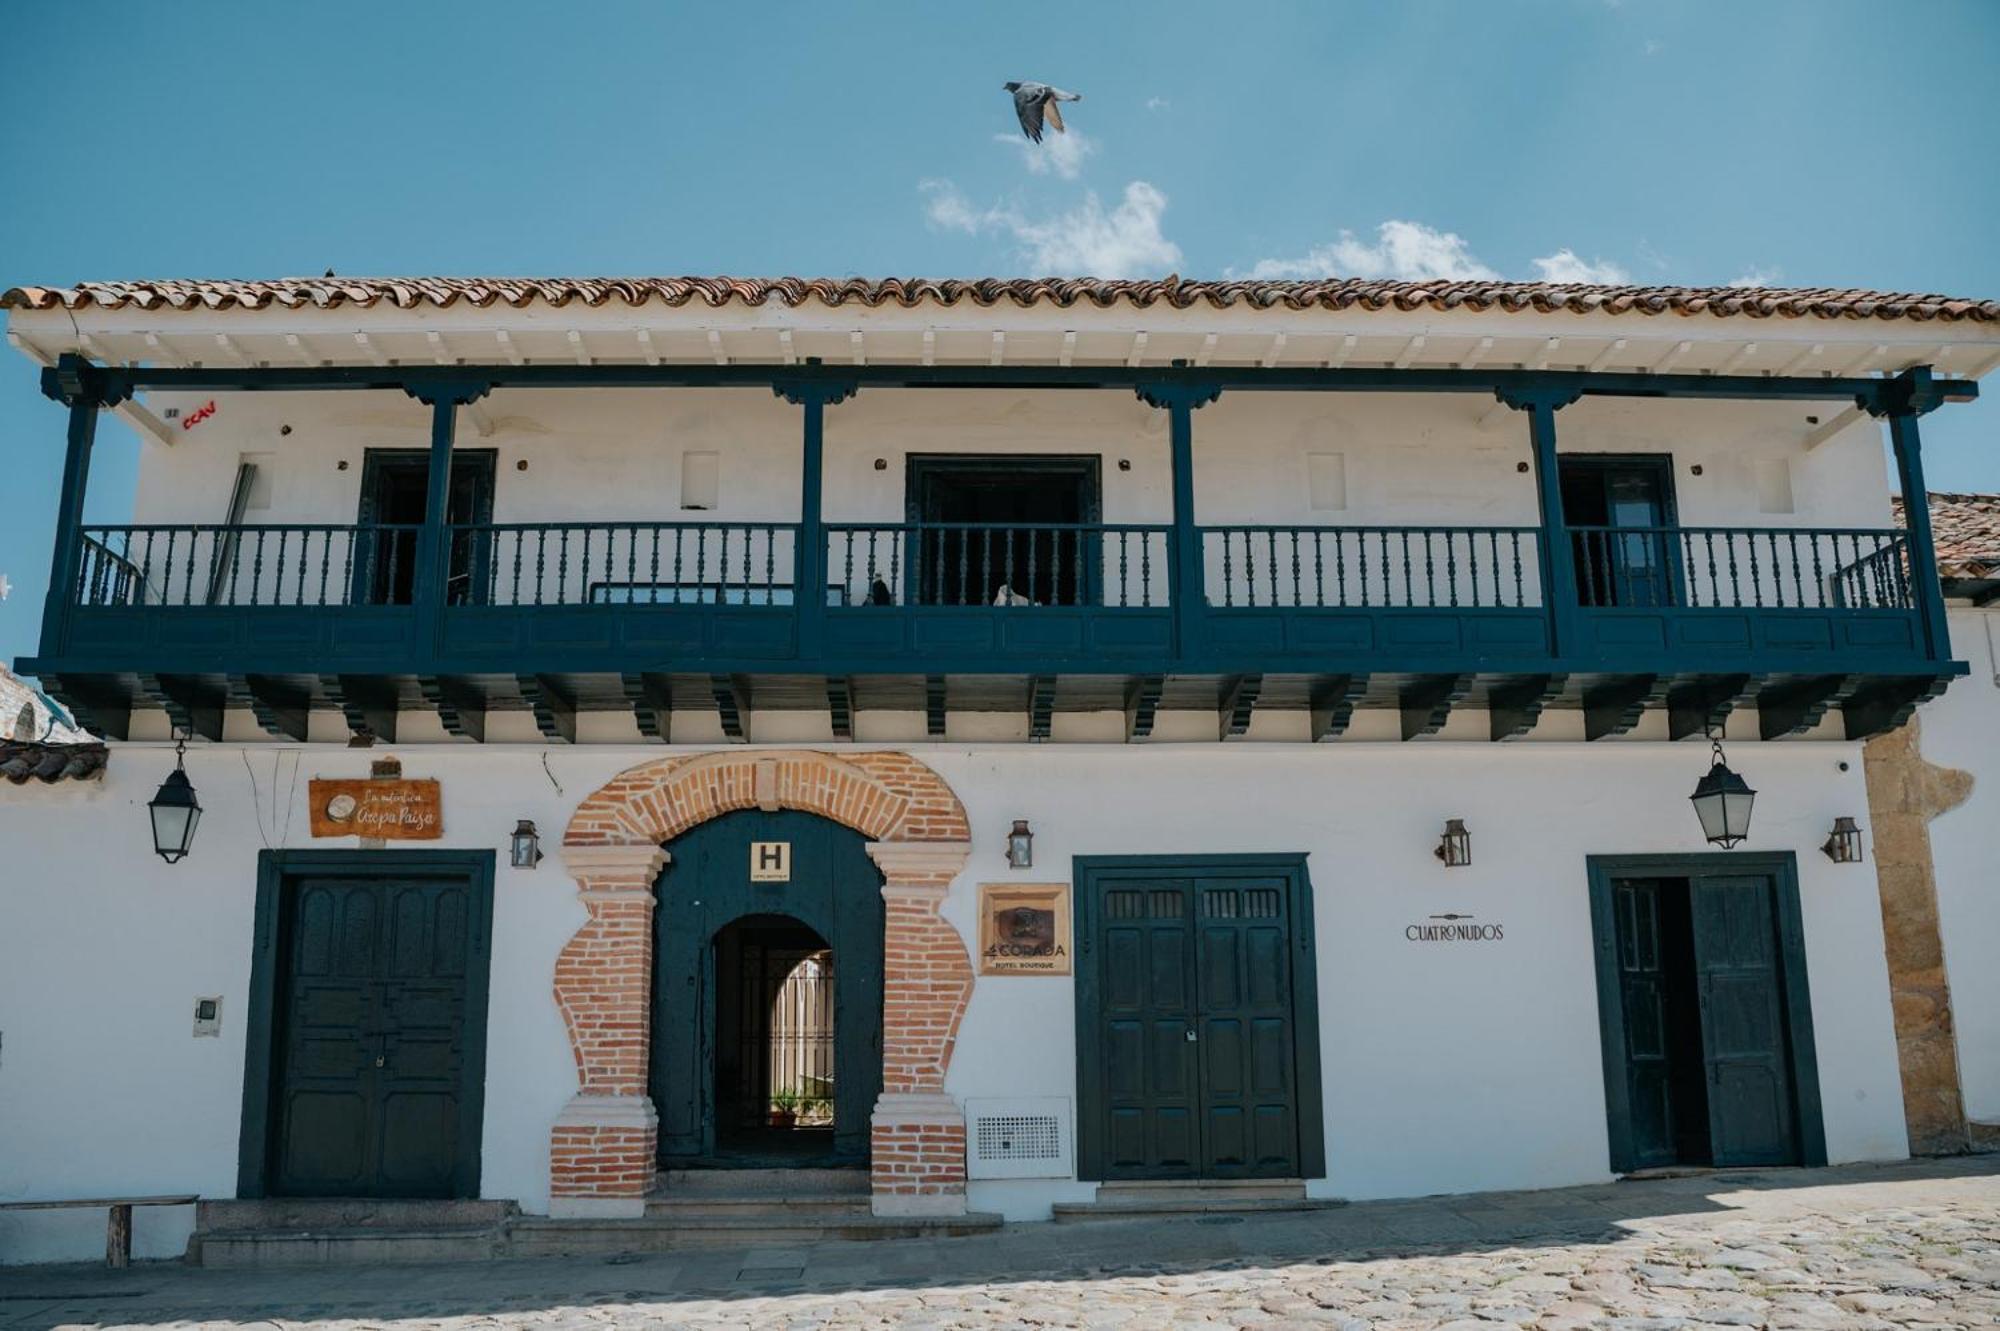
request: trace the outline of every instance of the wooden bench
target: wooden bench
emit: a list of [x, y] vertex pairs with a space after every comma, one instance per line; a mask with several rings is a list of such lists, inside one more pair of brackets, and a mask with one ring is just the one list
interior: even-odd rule
[[0, 1202], [0, 1211], [88, 1208], [108, 1208], [106, 1247], [106, 1263], [110, 1268], [129, 1267], [131, 1256], [131, 1231], [132, 1209], [136, 1206], [168, 1206], [193, 1205], [199, 1200], [198, 1195], [162, 1195], [138, 1197]]

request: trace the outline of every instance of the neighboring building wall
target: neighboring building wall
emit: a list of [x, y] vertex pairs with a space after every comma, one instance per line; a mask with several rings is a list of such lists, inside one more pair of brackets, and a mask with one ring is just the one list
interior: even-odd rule
[[[1305, 851], [1314, 887], [1328, 1175], [1311, 1192], [1357, 1198], [1594, 1182], [1609, 1171], [1585, 856], [1703, 849], [1686, 795], [1709, 757], [1701, 746], [1647, 743], [1219, 745], [906, 745], [966, 806], [972, 858], [950, 885], [941, 915], [972, 945], [978, 882], [1007, 880], [1002, 839], [1015, 817], [1034, 825], [1037, 882], [1070, 878], [1072, 855]], [[304, 796], [311, 776], [364, 776], [371, 759], [395, 752], [409, 775], [443, 780], [445, 846], [503, 850], [516, 819], [532, 818], [551, 841], [589, 794], [634, 764], [700, 751], [666, 745], [402, 745], [370, 752], [265, 744], [193, 746], [187, 765], [206, 809], [192, 857], [169, 867], [152, 854], [144, 804], [173, 761], [164, 746], [122, 745], [106, 782], [0, 793], [0, 840], [10, 851], [0, 920], [0, 1198], [235, 1190], [257, 851], [353, 844], [309, 839]], [[1906, 1141], [1874, 865], [1833, 866], [1815, 851], [1835, 816], [1865, 807], [1859, 746], [1837, 741], [1733, 746], [1729, 757], [1760, 792], [1751, 849], [1797, 853], [1828, 1153], [1833, 1161], [1900, 1158]], [[588, 916], [554, 848], [538, 872], [497, 869], [482, 1186], [486, 1195], [548, 1209], [551, 1128], [578, 1088], [576, 1061], [551, 991], [559, 954]], [[1075, 1096], [1073, 983], [1065, 978], [986, 977], [976, 980], [943, 1089], [954, 1097]], [[85, 1258], [102, 1249], [101, 1218], [60, 1212], [0, 1216], [0, 1262]], [[1091, 1185], [1057, 1180], [970, 1184], [969, 1205], [1028, 1219]], [[1405, 926], [1451, 909], [1505, 925], [1501, 943], [1411, 944]], [[140, 1256], [172, 1256], [184, 1245], [191, 1215], [145, 1212], [136, 1220]], [[1474, 864], [1447, 871], [1430, 854], [1446, 816], [1468, 820]], [[220, 1038], [190, 1035], [195, 998], [224, 996]]]
[[1936, 817], [1929, 829], [1945, 972], [1949, 980], [1958, 1047], [1958, 1069], [1965, 1111], [1975, 1123], [2000, 1124], [2000, 968], [1993, 959], [2000, 948], [2000, 858], [1994, 853], [1994, 831], [2000, 827], [2000, 652], [2000, 605], [1981, 609], [1959, 604], [1949, 612], [1953, 656], [1970, 664], [1970, 676], [1954, 681], [1943, 696], [1921, 708], [1921, 753], [1929, 762], [1970, 774], [1970, 790], [1959, 806]]

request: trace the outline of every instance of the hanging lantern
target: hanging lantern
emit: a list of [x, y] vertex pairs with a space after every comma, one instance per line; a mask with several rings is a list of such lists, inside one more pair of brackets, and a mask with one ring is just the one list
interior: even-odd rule
[[1843, 815], [1836, 818], [1831, 834], [1821, 848], [1830, 860], [1836, 863], [1860, 863], [1863, 857], [1861, 832], [1853, 817]]
[[1016, 819], [1006, 839], [1006, 859], [1010, 868], [1023, 869], [1032, 867], [1032, 844], [1033, 836], [1026, 819]]
[[168, 864], [177, 863], [188, 854], [201, 812], [196, 793], [184, 770], [185, 734], [177, 734], [176, 767], [165, 779], [153, 798], [148, 804], [156, 853]]
[[1710, 730], [1713, 762], [1710, 771], [1701, 778], [1690, 798], [1707, 840], [1726, 849], [1734, 847], [1746, 839], [1756, 792], [1737, 774], [1726, 765], [1719, 735]]
[[1469, 833], [1462, 819], [1451, 818], [1446, 821], [1443, 833], [1434, 853], [1446, 867], [1462, 867], [1471, 863]]

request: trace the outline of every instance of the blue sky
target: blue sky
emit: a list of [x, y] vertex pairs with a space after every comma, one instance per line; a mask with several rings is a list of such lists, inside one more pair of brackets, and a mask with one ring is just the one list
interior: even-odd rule
[[[1512, 3], [979, 5], [414, 3], [117, 5], [49, 2], [1, 7], [0, 285], [95, 278], [420, 273], [1010, 274], [1046, 270], [1185, 274], [1488, 271], [1508, 277], [1620, 275], [1642, 282], [1852, 285], [2000, 296], [2000, 165], [1991, 92], [2000, 69], [2000, 4], [1979, 0], [1516, 0]], [[34, 649], [61, 473], [62, 412], [39, 398], [28, 361], [0, 359], [0, 449], [9, 501], [0, 528], [0, 660]], [[1991, 400], [1926, 420], [1933, 487], [2000, 490], [2000, 379]], [[1027, 155], [1000, 84], [1028, 77], [1082, 91], [1061, 150]], [[136, 445], [121, 424], [106, 422], [91, 494], [92, 515], [115, 519], [129, 505]]]

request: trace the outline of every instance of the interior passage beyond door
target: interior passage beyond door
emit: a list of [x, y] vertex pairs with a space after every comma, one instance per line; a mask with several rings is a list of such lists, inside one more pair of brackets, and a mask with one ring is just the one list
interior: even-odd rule
[[[1085, 968], [1079, 1022], [1084, 1114], [1096, 1118], [1089, 1135], [1106, 1179], [1286, 1178], [1302, 1176], [1306, 1153], [1303, 1149], [1295, 945], [1302, 916], [1302, 873], [1261, 869], [1233, 872], [1192, 865], [1189, 872], [1084, 873], [1091, 937], [1082, 946]], [[1313, 1096], [1310, 1135], [1317, 1142], [1317, 1096]]]

